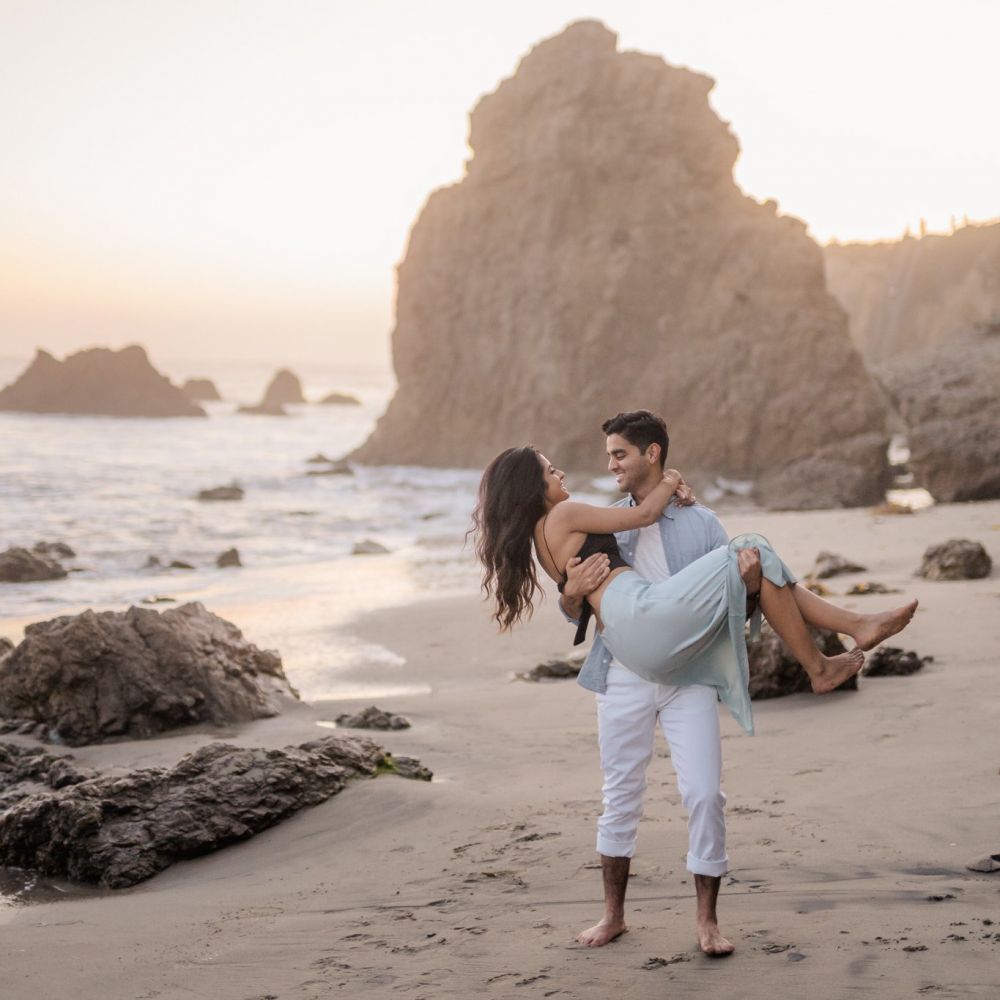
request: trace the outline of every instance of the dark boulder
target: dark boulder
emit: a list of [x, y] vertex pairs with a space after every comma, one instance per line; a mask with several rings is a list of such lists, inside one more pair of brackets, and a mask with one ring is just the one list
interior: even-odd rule
[[[350, 779], [395, 770], [393, 759], [374, 743], [363, 738], [331, 737], [281, 749], [246, 748], [214, 742], [182, 758], [175, 767], [138, 770], [124, 776], [100, 777], [20, 801], [0, 816], [0, 863], [116, 889], [133, 885], [158, 873], [176, 861], [202, 855], [247, 838], [304, 808], [319, 804], [339, 792]], [[426, 779], [431, 775], [409, 758], [399, 772]]]
[[[307, 470], [307, 476], [324, 476], [353, 475], [354, 471], [351, 465], [344, 459], [338, 460], [327, 460], [329, 464], [326, 468], [314, 469]], [[309, 460], [314, 464], [318, 464], [313, 460]]]
[[227, 486], [222, 486], [200, 490], [197, 496], [197, 500], [208, 501], [233, 501], [242, 500], [244, 496], [244, 490], [236, 484], [232, 484]]
[[954, 580], [983, 578], [989, 576], [992, 568], [991, 558], [981, 543], [964, 539], [953, 539], [946, 542], [930, 547], [925, 551], [921, 567], [916, 574], [931, 580]]
[[233, 547], [224, 551], [217, 557], [216, 564], [218, 568], [237, 567], [241, 567], [242, 564], [239, 553], [237, 548]]
[[64, 578], [68, 575], [67, 571], [57, 562], [20, 547], [12, 547], [0, 554], [0, 582], [15, 583], [42, 581]]
[[411, 724], [405, 717], [382, 710], [373, 705], [366, 708], [355, 714], [342, 714], [335, 719], [338, 726], [361, 729], [394, 730], [409, 728]]
[[369, 539], [364, 539], [355, 543], [352, 549], [352, 554], [357, 555], [368, 555], [387, 554], [390, 550], [379, 542]]
[[39, 541], [33, 546], [31, 551], [35, 554], [46, 558], [55, 559], [70, 559], [75, 558], [76, 554], [74, 550], [67, 544], [63, 542], [51, 542]]
[[905, 651], [900, 648], [884, 646], [878, 648], [869, 658], [863, 671], [865, 676], [907, 676], [921, 669], [926, 664], [934, 661], [932, 656], [920, 657], [915, 651]]
[[206, 416], [205, 411], [187, 398], [183, 392], [153, 367], [141, 345], [132, 345], [117, 351], [104, 348], [93, 348], [70, 355], [61, 362], [43, 350], [38, 350], [32, 363], [16, 381], [0, 391], [0, 410], [33, 412], [143, 417]]
[[564, 659], [559, 657], [550, 659], [539, 664], [530, 670], [516, 675], [518, 679], [533, 682], [576, 678], [579, 674], [584, 658], [582, 654], [572, 654]]
[[213, 382], [206, 378], [190, 378], [182, 385], [181, 390], [189, 399], [195, 402], [210, 401], [218, 401], [222, 398]]
[[[812, 690], [808, 676], [803, 668], [790, 654], [784, 644], [765, 621], [759, 639], [748, 644], [749, 664], [749, 691], [752, 700], [760, 700], [804, 692]], [[836, 633], [817, 629], [810, 629], [813, 639], [825, 655], [833, 656], [847, 651]], [[857, 678], [853, 676], [836, 690], [857, 690]]]
[[867, 568], [841, 556], [827, 551], [821, 551], [817, 555], [815, 565], [809, 576], [819, 579], [824, 579], [843, 574], [859, 572], [865, 572]]
[[27, 626], [24, 640], [0, 662], [0, 715], [45, 725], [47, 738], [75, 746], [118, 738], [144, 738], [179, 727], [199, 723], [228, 724], [279, 714], [283, 699], [298, 698], [285, 677], [279, 657], [246, 641], [236, 626], [216, 616], [195, 601], [161, 613], [152, 609], [133, 607], [125, 612], [85, 612]]

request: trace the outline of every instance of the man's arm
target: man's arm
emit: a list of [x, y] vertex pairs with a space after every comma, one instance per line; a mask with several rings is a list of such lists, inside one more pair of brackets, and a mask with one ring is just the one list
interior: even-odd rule
[[607, 553], [599, 552], [582, 561], [577, 557], [572, 558], [567, 564], [566, 570], [567, 580], [563, 587], [559, 603], [560, 610], [571, 623], [577, 624], [582, 613], [585, 596], [594, 591], [603, 581], [609, 572], [610, 562]]

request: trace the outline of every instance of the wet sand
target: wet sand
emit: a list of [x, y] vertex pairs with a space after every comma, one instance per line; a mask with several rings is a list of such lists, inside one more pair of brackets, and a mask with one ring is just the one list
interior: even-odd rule
[[[754, 528], [767, 536], [796, 571], [805, 571], [823, 547], [865, 563], [870, 571], [829, 581], [838, 594], [860, 579], [877, 580], [921, 599], [921, 610], [898, 644], [936, 659], [912, 678], [863, 678], [859, 692], [780, 699], [756, 704], [757, 737], [745, 737], [727, 716], [723, 723], [731, 875], [723, 880], [719, 918], [738, 951], [730, 959], [709, 960], [696, 951], [693, 922], [693, 884], [684, 867], [685, 825], [665, 747], [658, 743], [629, 893], [629, 933], [605, 949], [586, 950], [572, 938], [600, 916], [600, 880], [593, 840], [600, 799], [593, 696], [570, 681], [528, 685], [512, 674], [567, 649], [571, 636], [548, 598], [528, 627], [498, 638], [475, 596], [443, 599], [370, 615], [351, 627], [357, 638], [390, 647], [406, 664], [383, 663], [344, 682], [413, 686], [419, 693], [378, 700], [381, 706], [409, 716], [414, 728], [375, 736], [391, 750], [420, 757], [437, 775], [430, 785], [388, 777], [363, 782], [241, 845], [178, 865], [131, 890], [0, 909], [4, 947], [2, 997], [189, 998], [247, 1000], [343, 997], [644, 998], [703, 991], [714, 997], [994, 997], [1000, 994], [1000, 877], [964, 871], [966, 860], [1000, 850], [1000, 687], [1000, 579], [937, 584], [912, 577], [926, 546], [955, 536], [978, 539], [1000, 559], [1000, 503], [938, 507], [910, 517], [874, 517], [870, 511], [725, 516], [730, 534]], [[368, 701], [319, 702], [233, 731], [203, 730], [151, 741], [78, 749], [79, 760], [105, 769], [167, 763], [211, 739], [281, 746], [328, 732], [315, 724]], [[894, 594], [843, 599], [856, 608], [882, 609], [901, 602]], [[253, 635], [253, 619], [237, 623]]]

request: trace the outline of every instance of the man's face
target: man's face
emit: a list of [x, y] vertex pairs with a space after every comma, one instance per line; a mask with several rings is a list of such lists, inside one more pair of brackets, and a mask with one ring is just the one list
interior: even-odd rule
[[621, 492], [631, 494], [648, 492], [649, 485], [659, 480], [662, 476], [658, 458], [659, 447], [653, 444], [642, 454], [637, 447], [618, 433], [607, 436], [606, 449], [609, 458], [608, 467], [610, 473], [615, 476], [617, 485]]

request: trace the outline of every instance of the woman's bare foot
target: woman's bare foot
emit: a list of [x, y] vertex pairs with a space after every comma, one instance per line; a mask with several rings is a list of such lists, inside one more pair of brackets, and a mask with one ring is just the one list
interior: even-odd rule
[[899, 632], [910, 623], [919, 602], [915, 599], [908, 604], [882, 613], [863, 616], [862, 626], [852, 635], [859, 649], [867, 651]]
[[608, 943], [627, 931], [628, 929], [623, 919], [612, 919], [605, 916], [598, 924], [579, 933], [576, 937], [576, 941], [589, 947], [600, 947]]
[[699, 922], [697, 926], [698, 939], [701, 950], [707, 955], [715, 957], [722, 957], [733, 953], [735, 949], [733, 944], [722, 935], [717, 922]]
[[808, 671], [814, 692], [818, 694], [828, 693], [858, 673], [864, 665], [865, 659], [861, 649], [857, 648], [832, 657], [820, 656], [819, 665]]

